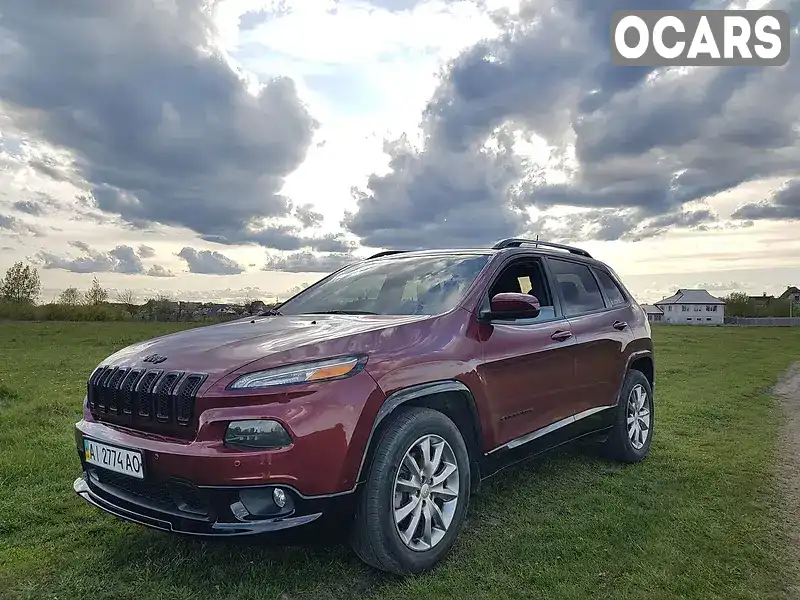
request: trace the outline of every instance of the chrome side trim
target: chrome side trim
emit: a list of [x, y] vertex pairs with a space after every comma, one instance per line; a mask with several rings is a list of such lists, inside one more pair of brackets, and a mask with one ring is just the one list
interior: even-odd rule
[[610, 405], [591, 408], [556, 422], [510, 441], [493, 449], [486, 453], [488, 455], [501, 450], [509, 450], [528, 443], [576, 422], [603, 411], [616, 408], [618, 405]]

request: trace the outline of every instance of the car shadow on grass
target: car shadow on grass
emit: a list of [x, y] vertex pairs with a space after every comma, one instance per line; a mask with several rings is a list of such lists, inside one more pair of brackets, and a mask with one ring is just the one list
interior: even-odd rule
[[[130, 581], [145, 580], [146, 584], [160, 590], [180, 589], [189, 596], [204, 597], [213, 589], [221, 591], [215, 597], [233, 597], [248, 586], [258, 586], [263, 597], [285, 600], [328, 598], [361, 598], [375, 596], [405, 584], [401, 578], [374, 570], [362, 564], [347, 546], [343, 538], [335, 538], [335, 532], [312, 540], [304, 539], [295, 545], [276, 545], [267, 539], [205, 540], [174, 536], [125, 524], [125, 534], [102, 549], [103, 559], [108, 568]], [[514, 511], [502, 507], [519, 506], [520, 491], [535, 486], [541, 490], [542, 514], [551, 514], [559, 510], [547, 493], [550, 486], [562, 488], [598, 475], [617, 473], [620, 467], [599, 459], [596, 446], [581, 444], [511, 467], [484, 483], [480, 493], [473, 497], [467, 522], [453, 553], [440, 569], [459, 572], [469, 568], [469, 561], [460, 562], [482, 545], [481, 539], [497, 536], [499, 531], [513, 528]], [[510, 515], [504, 519], [494, 518], [498, 514]]]

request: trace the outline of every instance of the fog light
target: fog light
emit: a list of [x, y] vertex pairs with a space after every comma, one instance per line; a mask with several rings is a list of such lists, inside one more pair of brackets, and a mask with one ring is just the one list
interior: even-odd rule
[[283, 508], [286, 503], [286, 496], [284, 491], [278, 487], [273, 490], [273, 499], [275, 503], [279, 508]]

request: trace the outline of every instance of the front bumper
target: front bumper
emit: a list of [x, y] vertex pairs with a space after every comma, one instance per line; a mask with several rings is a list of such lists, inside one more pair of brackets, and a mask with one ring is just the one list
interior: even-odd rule
[[201, 537], [235, 537], [282, 532], [288, 530], [305, 529], [313, 524], [327, 527], [343, 525], [352, 513], [350, 502], [352, 494], [331, 498], [304, 499], [288, 487], [281, 486], [287, 496], [287, 505], [282, 509], [272, 506], [278, 513], [271, 515], [250, 514], [242, 502], [242, 493], [270, 498], [274, 486], [209, 488], [193, 486], [187, 482], [171, 482], [184, 489], [180, 492], [166, 484], [150, 484], [91, 467], [72, 483], [75, 493], [92, 505], [119, 518], [158, 530]]

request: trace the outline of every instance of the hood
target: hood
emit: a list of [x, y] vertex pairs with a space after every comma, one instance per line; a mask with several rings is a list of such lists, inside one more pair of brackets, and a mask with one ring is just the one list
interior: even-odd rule
[[[305, 346], [311, 346], [330, 342], [355, 335], [431, 318], [427, 316], [320, 315], [298, 316], [273, 316], [249, 318], [215, 325], [200, 327], [156, 338], [124, 348], [106, 359], [101, 364], [111, 366], [150, 368], [208, 373], [210, 375], [221, 375], [259, 359]], [[167, 359], [158, 363], [146, 362], [142, 359], [156, 354]], [[325, 358], [324, 354], [309, 351], [310, 357]], [[346, 351], [359, 351], [349, 346]]]

